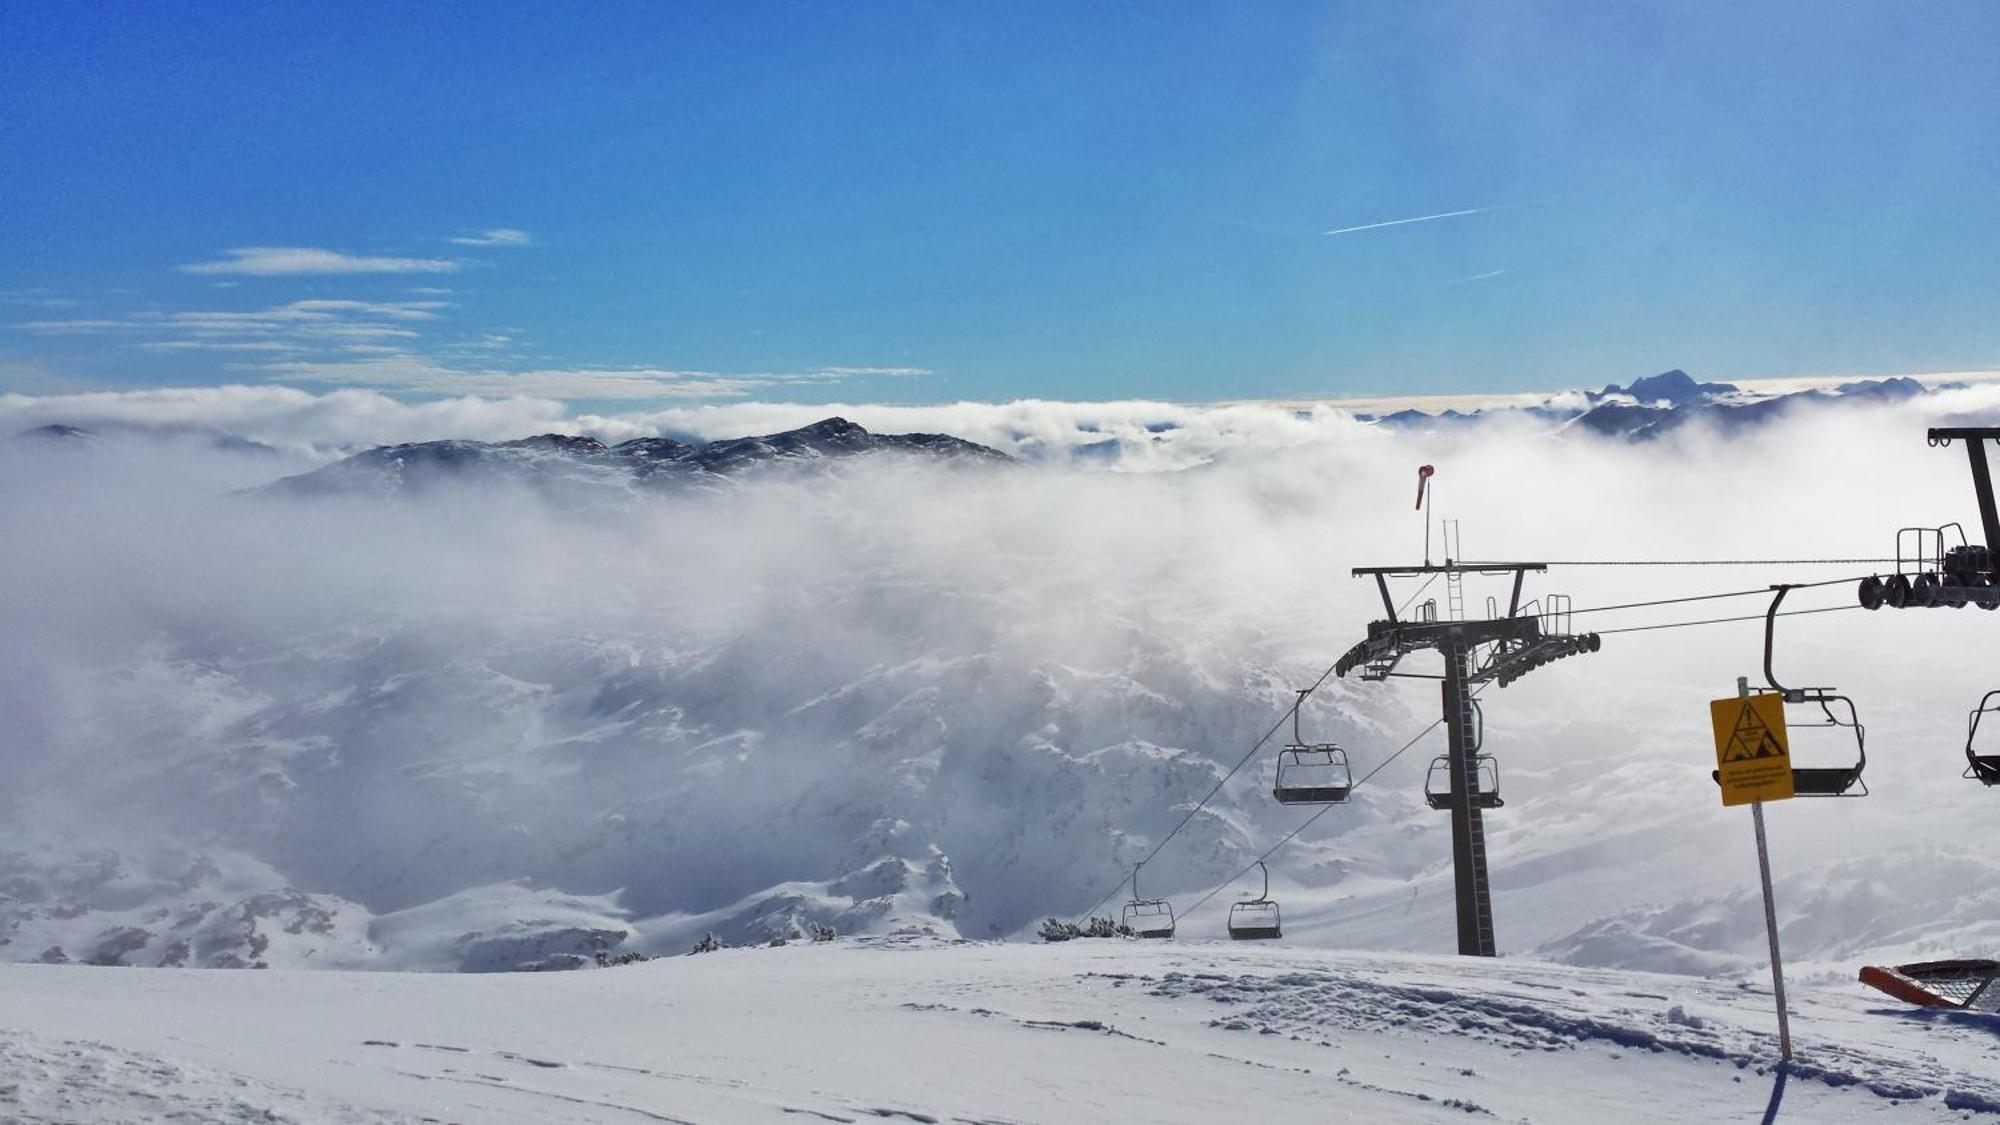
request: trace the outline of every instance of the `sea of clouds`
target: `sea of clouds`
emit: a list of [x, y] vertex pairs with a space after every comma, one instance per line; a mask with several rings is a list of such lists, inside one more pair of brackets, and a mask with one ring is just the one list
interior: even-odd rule
[[[1926, 447], [1924, 426], [1987, 415], [1992, 389], [1945, 391], [1900, 405], [1828, 405], [1731, 438], [1692, 428], [1646, 445], [1560, 432], [1528, 415], [1435, 433], [1383, 430], [1334, 407], [1032, 402], [921, 407], [737, 404], [601, 417], [530, 399], [404, 403], [368, 392], [225, 388], [0, 399], [0, 432], [59, 422], [107, 432], [101, 443], [0, 445], [0, 825], [14, 936], [0, 955], [34, 958], [59, 930], [72, 956], [129, 929], [151, 934], [134, 964], [171, 945], [169, 907], [284, 891], [332, 903], [325, 962], [460, 968], [467, 944], [438, 938], [548, 916], [574, 931], [628, 931], [625, 948], [670, 949], [700, 929], [835, 920], [851, 930], [927, 923], [972, 937], [1007, 936], [1095, 903], [1382, 611], [1350, 567], [1422, 559], [1426, 525], [1412, 509], [1417, 464], [1436, 464], [1438, 515], [1459, 520], [1470, 558], [1527, 560], [1837, 558], [1891, 554], [1896, 527], [1973, 519], [1963, 453]], [[1488, 746], [1502, 761], [1509, 808], [1491, 818], [1501, 945], [1515, 952], [1706, 971], [1754, 959], [1760, 935], [1723, 923], [1753, 873], [1741, 816], [1716, 807], [1705, 703], [1762, 663], [1755, 622], [1606, 636], [1602, 653], [1560, 663], [1486, 699]], [[1784, 622], [1780, 675], [1850, 689], [1869, 723], [1872, 799], [1773, 810], [1780, 871], [1820, 892], [1794, 922], [1810, 956], [1987, 942], [1992, 864], [1979, 845], [1996, 797], [1957, 777], [1965, 711], [1985, 689], [1993, 616], [1972, 609], [1816, 615]], [[947, 431], [1023, 458], [991, 469], [873, 460], [577, 514], [496, 485], [405, 502], [252, 500], [232, 494], [362, 445], [446, 437], [505, 439], [539, 432], [724, 437], [786, 429], [836, 413], [880, 432]], [[1447, 832], [1417, 798], [1433, 743], [1422, 743], [1272, 861], [1293, 941], [1450, 949]], [[1255, 758], [1147, 869], [1148, 889], [1190, 905], [1301, 820], [1268, 799], [1270, 754]], [[1528, 594], [1569, 593], [1578, 609], [1863, 574], [1871, 565], [1553, 569]], [[1306, 708], [1306, 733], [1338, 738], [1367, 771], [1436, 717], [1435, 684], [1331, 682]], [[1760, 612], [1753, 597], [1579, 615], [1576, 627], [1603, 629]], [[1850, 603], [1844, 584], [1794, 595], [1801, 609]], [[220, 432], [272, 445], [260, 454], [184, 438]], [[118, 427], [170, 428], [175, 441], [118, 436]], [[1469, 605], [1503, 592], [1472, 580]]]

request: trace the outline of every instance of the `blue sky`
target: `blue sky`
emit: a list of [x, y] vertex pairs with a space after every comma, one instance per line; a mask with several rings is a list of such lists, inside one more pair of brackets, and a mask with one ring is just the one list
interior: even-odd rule
[[1618, 382], [1678, 365], [1706, 379], [2000, 367], [2000, 5], [1979, 4], [1192, 4], [100, 5], [14, 2], [0, 12], [0, 391], [241, 383], [373, 387], [408, 397], [524, 392], [595, 404], [747, 397], [815, 402], [1148, 397], [1180, 400], [1526, 390]]

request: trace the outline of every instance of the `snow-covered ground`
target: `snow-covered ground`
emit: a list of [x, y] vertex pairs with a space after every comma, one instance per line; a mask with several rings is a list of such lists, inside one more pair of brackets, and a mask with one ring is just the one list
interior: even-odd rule
[[505, 975], [107, 970], [74, 966], [0, 965], [0, 1120], [774, 1122], [1250, 1122], [1273, 1121], [1792, 1122], [1992, 1120], [2000, 1111], [2000, 1018], [1917, 1012], [1851, 985], [1796, 988], [1792, 995], [1798, 1062], [1780, 1077], [1768, 988], [1755, 984], [1552, 965], [1195, 942], [943, 943], [876, 938], [667, 958], [601, 972]]

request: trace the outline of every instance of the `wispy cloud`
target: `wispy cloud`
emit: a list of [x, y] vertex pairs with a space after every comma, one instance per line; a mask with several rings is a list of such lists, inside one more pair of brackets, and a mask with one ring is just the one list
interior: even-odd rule
[[1338, 235], [1410, 224], [1426, 222], [1483, 213], [1494, 209], [1488, 206], [1377, 222], [1322, 231], [1322, 235]]
[[181, 339], [148, 341], [138, 343], [133, 346], [144, 350], [162, 352], [191, 351], [247, 352], [276, 352], [297, 351], [295, 346], [274, 340]]
[[579, 368], [515, 371], [455, 368], [422, 356], [403, 354], [338, 362], [293, 362], [270, 364], [265, 369], [280, 379], [298, 382], [374, 388], [413, 394], [541, 397], [559, 399], [630, 400], [737, 398], [778, 381], [771, 376], [733, 376], [712, 372], [643, 367], [629, 368]]
[[223, 260], [188, 264], [178, 267], [183, 272], [194, 274], [222, 274], [264, 276], [381, 273], [426, 273], [455, 272], [461, 264], [453, 260], [388, 257], [356, 256], [326, 249], [291, 247], [243, 247], [227, 249]]
[[10, 305], [54, 310], [79, 307], [81, 303], [77, 298], [57, 294], [54, 290], [40, 289], [25, 289], [21, 290], [0, 291], [0, 305]]
[[817, 369], [812, 374], [819, 377], [834, 379], [877, 377], [921, 377], [934, 374], [933, 370], [917, 367], [874, 367], [830, 366]]
[[451, 243], [464, 246], [481, 247], [514, 247], [531, 245], [533, 241], [529, 233], [523, 230], [512, 228], [494, 228], [448, 239]]
[[1444, 284], [1449, 285], [1457, 285], [1473, 283], [1496, 278], [1505, 275], [1507, 271], [1502, 268], [1447, 280]]
[[12, 327], [38, 335], [95, 335], [155, 337], [131, 345], [155, 352], [199, 351], [262, 352], [350, 350], [357, 344], [387, 340], [409, 341], [419, 336], [416, 326], [438, 320], [449, 303], [437, 300], [375, 302], [344, 299], [307, 299], [250, 311], [145, 311], [117, 318], [20, 321]]
[[762, 388], [797, 383], [836, 383], [858, 378], [883, 376], [914, 377], [932, 374], [926, 369], [910, 367], [819, 367], [790, 372], [731, 373], [651, 367], [581, 367], [510, 371], [479, 366], [455, 367], [428, 356], [397, 354], [374, 358], [325, 362], [287, 362], [265, 365], [272, 376], [289, 381], [379, 389], [410, 394], [548, 397], [553, 399], [630, 400], [699, 400], [742, 397]]
[[41, 335], [84, 335], [118, 331], [131, 327], [133, 322], [114, 319], [64, 319], [14, 322], [13, 328]]

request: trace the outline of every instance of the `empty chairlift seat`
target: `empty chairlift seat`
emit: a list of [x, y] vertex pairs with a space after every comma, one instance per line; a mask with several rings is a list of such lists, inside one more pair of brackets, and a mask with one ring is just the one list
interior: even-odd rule
[[1323, 805], [1344, 803], [1348, 799], [1352, 786], [1351, 772], [1344, 750], [1335, 744], [1293, 744], [1285, 747], [1279, 754], [1274, 796], [1279, 803], [1290, 805]]
[[[1865, 765], [1865, 729], [1859, 722], [1851, 699], [1845, 696], [1806, 689], [1804, 703], [1809, 704], [1808, 717], [1804, 723], [1793, 722], [1788, 713], [1787, 725], [1788, 737], [1817, 730], [1826, 732], [1842, 748], [1851, 735], [1856, 758], [1853, 763], [1830, 766], [1794, 766], [1792, 770], [1795, 796], [1834, 797], [1867, 795], [1866, 785], [1861, 781]], [[1798, 758], [1794, 748], [1794, 762]]]
[[[1782, 693], [1786, 701], [1786, 737], [1794, 764], [1791, 770], [1795, 797], [1859, 797], [1869, 795], [1862, 776], [1865, 768], [1865, 727], [1860, 724], [1851, 698], [1823, 689], [1791, 689]], [[1802, 758], [1817, 758], [1831, 754], [1839, 761], [1851, 745], [1854, 762], [1829, 765], [1797, 765]], [[1720, 784], [1720, 771], [1711, 771], [1711, 776]]]
[[2000, 690], [1988, 692], [1968, 717], [1968, 736], [1965, 751], [1968, 763], [1964, 776], [1989, 786], [2000, 785], [2000, 753], [1991, 752], [2000, 742], [2000, 735], [1994, 735], [1993, 730], [2000, 727], [2000, 717], [1987, 721], [1989, 735], [1986, 753], [1981, 753], [1978, 737], [1983, 717], [2000, 714]]
[[[1468, 779], [1471, 784], [1471, 807], [1484, 810], [1499, 809], [1504, 803], [1500, 797], [1497, 764], [1491, 755], [1479, 754], [1473, 758], [1473, 766]], [[1426, 801], [1430, 808], [1437, 810], [1450, 810], [1452, 806], [1450, 763], [1448, 756], [1439, 756], [1432, 761], [1427, 775], [1425, 793]]]
[[1172, 938], [1175, 931], [1175, 916], [1171, 903], [1163, 899], [1147, 899], [1142, 896], [1139, 889], [1139, 873], [1143, 863], [1135, 866], [1131, 881], [1133, 898], [1124, 905], [1121, 922], [1140, 938]]
[[[1866, 764], [1864, 727], [1859, 721], [1852, 699], [1827, 687], [1787, 688], [1777, 682], [1773, 670], [1775, 620], [1790, 586], [1778, 586], [1766, 616], [1764, 670], [1769, 689], [1758, 689], [1760, 693], [1780, 695], [1786, 706], [1786, 740], [1790, 747], [1795, 797], [1860, 797], [1869, 795], [1863, 779]], [[1837, 764], [1798, 766], [1801, 756], [1815, 756], [1832, 752]], [[1854, 757], [1851, 765], [1845, 761], [1850, 743]], [[1710, 775], [1720, 784], [1719, 770]], [[1820, 749], [1831, 743], [1832, 750]]]
[[1279, 753], [1273, 795], [1277, 802], [1288, 805], [1327, 805], [1347, 802], [1354, 784], [1345, 750], [1333, 743], [1306, 743], [1301, 736], [1299, 715], [1309, 691], [1299, 691], [1299, 700], [1293, 711], [1294, 737]]
[[1259, 896], [1232, 903], [1227, 922], [1228, 936], [1234, 940], [1270, 940], [1282, 937], [1281, 914], [1278, 904], [1270, 899], [1268, 870], [1260, 859], [1257, 864], [1264, 877], [1263, 889]]
[[1262, 900], [1245, 900], [1232, 904], [1228, 920], [1228, 935], [1234, 940], [1261, 940], [1276, 939], [1282, 937], [1280, 908], [1276, 902]]
[[1175, 931], [1175, 917], [1171, 904], [1165, 900], [1155, 899], [1135, 899], [1125, 904], [1122, 920], [1124, 925], [1141, 938], [1171, 938]]

